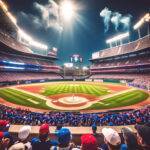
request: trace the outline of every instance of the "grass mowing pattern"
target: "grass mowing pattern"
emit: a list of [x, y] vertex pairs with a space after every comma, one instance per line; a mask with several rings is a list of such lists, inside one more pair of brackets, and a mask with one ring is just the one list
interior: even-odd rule
[[105, 95], [111, 93], [107, 91], [110, 90], [105, 87], [97, 85], [85, 84], [69, 84], [65, 83], [67, 84], [63, 83], [65, 84], [59, 83], [61, 84], [45, 85], [44, 88], [45, 88], [44, 92], [40, 93], [43, 95], [48, 96], [57, 94], [68, 93], [74, 93], [78, 94], [76, 93], [88, 94], [96, 96], [100, 96]]
[[140, 102], [148, 98], [149, 96], [149, 94], [144, 92], [145, 91], [139, 90], [136, 90], [132, 91], [121, 94], [108, 98], [105, 99], [101, 101], [94, 104], [87, 109], [103, 109], [114, 108], [118, 107], [129, 106]]
[[[34, 108], [45, 109], [49, 110], [50, 109], [54, 109], [50, 107], [49, 108], [46, 104], [46, 101], [42, 99], [35, 96], [33, 96], [29, 94], [13, 89], [7, 88], [3, 88], [5, 89], [0, 89], [0, 97], [12, 103], [13, 103], [25, 106], [29, 106]], [[30, 101], [31, 100], [36, 102], [39, 104], [36, 104]]]
[[[113, 96], [109, 98], [107, 98], [101, 101], [97, 102], [88, 108], [87, 109], [93, 110], [100, 109], [104, 109], [115, 108], [119, 107], [132, 105], [140, 102], [148, 98], [149, 96], [149, 94], [141, 90], [136, 90], [135, 88], [135, 90]], [[78, 84], [78, 86], [71, 86], [74, 84], [62, 83], [58, 83], [54, 84], [50, 84], [52, 85], [47, 84], [43, 86], [45, 90], [44, 91], [42, 94], [46, 96], [57, 94], [70, 93], [80, 93], [89, 94], [97, 96], [105, 95], [109, 93], [108, 90], [110, 89], [107, 89], [103, 86], [88, 84]], [[50, 110], [54, 110], [55, 109], [48, 106], [47, 107], [45, 100], [43, 100], [43, 99], [15, 89], [9, 88], [4, 88], [0, 89], [0, 97], [10, 102], [21, 105], [25, 106], [29, 106], [35, 108]]]

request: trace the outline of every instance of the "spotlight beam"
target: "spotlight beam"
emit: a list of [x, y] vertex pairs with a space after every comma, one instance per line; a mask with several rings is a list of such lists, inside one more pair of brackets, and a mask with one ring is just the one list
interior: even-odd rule
[[74, 15], [75, 13], [75, 8], [72, 2], [67, 0], [66, 0], [62, 2], [60, 7], [60, 11], [62, 15], [62, 18], [66, 21], [70, 21]]

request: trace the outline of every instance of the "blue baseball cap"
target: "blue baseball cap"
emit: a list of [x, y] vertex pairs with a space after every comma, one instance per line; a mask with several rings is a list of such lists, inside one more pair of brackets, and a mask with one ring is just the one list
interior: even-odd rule
[[92, 126], [92, 130], [97, 130], [97, 128], [96, 124], [93, 124]]
[[57, 133], [58, 141], [60, 144], [66, 144], [70, 142], [71, 138], [71, 133], [69, 129], [67, 128], [61, 128], [60, 131], [59, 129]]

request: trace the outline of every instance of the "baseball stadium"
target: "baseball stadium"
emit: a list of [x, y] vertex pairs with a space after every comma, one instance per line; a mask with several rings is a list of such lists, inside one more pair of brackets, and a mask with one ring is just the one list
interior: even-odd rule
[[[138, 1], [136, 4], [129, 0], [121, 3], [117, 2], [101, 2], [97, 0], [94, 2], [82, 0], [47, 0], [41, 1], [35, 0], [23, 2], [16, 0], [0, 0], [0, 101], [0, 150], [47, 150], [51, 149], [68, 150], [115, 150], [123, 149], [136, 150], [140, 149], [147, 150], [150, 148], [150, 144], [147, 139], [150, 137], [150, 14], [149, 12], [150, 4], [148, 0], [144, 0], [145, 4]], [[135, 133], [144, 138], [142, 143], [138, 142], [138, 137]], [[4, 141], [6, 138], [10, 141], [6, 144]], [[125, 8], [126, 5], [131, 5], [131, 8]], [[134, 137], [126, 137], [126, 133]], [[114, 140], [110, 139], [114, 136]]]

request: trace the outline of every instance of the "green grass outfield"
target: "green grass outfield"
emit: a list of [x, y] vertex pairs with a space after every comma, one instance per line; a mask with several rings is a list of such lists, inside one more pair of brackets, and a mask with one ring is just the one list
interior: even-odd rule
[[58, 83], [54, 84], [47, 84], [43, 86], [43, 92], [39, 93], [45, 96], [48, 96], [57, 94], [68, 93], [69, 95], [69, 93], [73, 94], [71, 93], [75, 93], [78, 94], [76, 93], [88, 94], [96, 96], [100, 96], [108, 94], [110, 94], [109, 89], [104, 86], [100, 85], [89, 84], [79, 83], [74, 83], [76, 84], [70, 83], [61, 83], [61, 81], [58, 85]]
[[[42, 90], [40, 94], [45, 96], [56, 95], [54, 94], [73, 93], [80, 93], [92, 95], [99, 97], [103, 95], [111, 94], [110, 93], [109, 89], [103, 85], [99, 85], [85, 84], [80, 83], [79, 85], [75, 85], [66, 83], [55, 83], [53, 84], [43, 84], [43, 86]], [[149, 96], [149, 94], [141, 90], [137, 89], [134, 90], [125, 92], [125, 93], [120, 94], [107, 98], [104, 99], [94, 104], [87, 108], [89, 111], [89, 109], [93, 110], [104, 109], [115, 108], [119, 107], [132, 105], [143, 101], [147, 99]], [[29, 106], [35, 108], [43, 109], [48, 110], [53, 110], [55, 109], [46, 105], [46, 101], [41, 98], [16, 89], [10, 88], [1, 88], [0, 91], [0, 97], [4, 99], [9, 102], [25, 106]]]
[[101, 109], [107, 109], [121, 107], [125, 106], [129, 106], [143, 101], [144, 100], [146, 100], [149, 96], [149, 94], [141, 90], [135, 90], [127, 92], [120, 94], [119, 94], [115, 96], [113, 96], [109, 98], [104, 99], [101, 101], [94, 104], [87, 109], [90, 109], [94, 110]]

